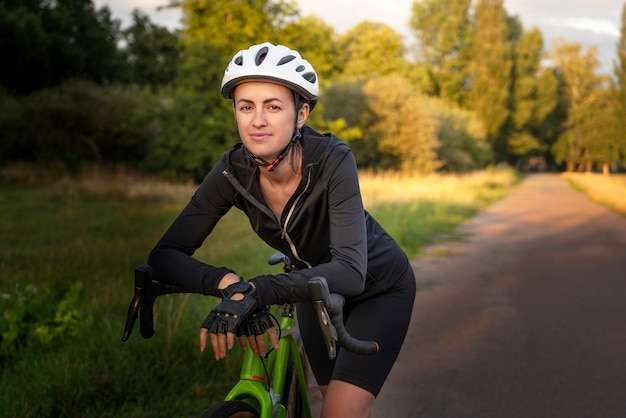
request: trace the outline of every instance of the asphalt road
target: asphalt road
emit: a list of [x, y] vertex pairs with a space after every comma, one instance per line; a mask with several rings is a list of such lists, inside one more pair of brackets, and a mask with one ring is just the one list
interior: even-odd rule
[[593, 202], [557, 175], [538, 174], [529, 176], [509, 197], [497, 202], [462, 228], [468, 235], [465, 240], [431, 249], [431, 253], [450, 251], [446, 256], [425, 255], [413, 262], [419, 286], [411, 326], [401, 354], [376, 403], [375, 416], [379, 418], [423, 417], [539, 418], [544, 417], [626, 417], [626, 218]]

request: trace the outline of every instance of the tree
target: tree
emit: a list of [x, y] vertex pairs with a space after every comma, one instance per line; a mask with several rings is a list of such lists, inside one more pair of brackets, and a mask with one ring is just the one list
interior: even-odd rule
[[441, 161], [442, 165], [440, 169], [450, 172], [464, 172], [484, 168], [487, 164], [492, 163], [493, 158], [490, 146], [487, 142], [484, 125], [475, 113], [435, 98], [429, 98], [431, 111], [439, 122], [439, 127], [437, 133], [440, 145], [437, 151], [437, 159]]
[[157, 87], [172, 83], [176, 77], [181, 49], [177, 34], [169, 32], [167, 28], [152, 23], [147, 15], [136, 9], [132, 11], [133, 24], [122, 31], [126, 46], [124, 50], [128, 73], [125, 81], [142, 85], [150, 86], [154, 91]]
[[363, 90], [367, 97], [369, 108], [376, 114], [376, 120], [366, 134], [377, 137], [379, 150], [390, 153], [396, 158], [397, 164], [394, 168], [417, 173], [431, 173], [435, 171], [441, 166], [441, 162], [437, 159], [437, 150], [440, 144], [437, 135], [439, 121], [435, 118], [428, 102], [425, 97], [417, 93], [406, 79], [396, 74], [392, 74], [385, 77], [373, 78], [367, 81], [364, 85]]
[[583, 55], [580, 44], [570, 44], [558, 39], [554, 44], [553, 59], [562, 80], [561, 94], [568, 105], [564, 131], [553, 146], [553, 151], [558, 162], [566, 162], [567, 171], [590, 171], [594, 164], [614, 164], [617, 160], [617, 155], [614, 150], [615, 141], [613, 136], [612, 126], [607, 122], [610, 120], [606, 89], [608, 84], [608, 76], [598, 76], [595, 72], [599, 66], [596, 47], [590, 47]]
[[339, 50], [343, 52], [337, 57], [344, 79], [364, 79], [375, 76], [381, 76], [406, 72], [408, 68], [408, 63], [405, 58], [405, 49], [402, 36], [387, 25], [373, 22], [364, 21], [359, 23], [339, 38]]
[[186, 47], [197, 42], [211, 44], [214, 49], [226, 57], [231, 57], [236, 51], [264, 41], [276, 42], [277, 38], [278, 28], [284, 25], [286, 20], [293, 18], [296, 14], [296, 10], [291, 3], [280, 0], [182, 0], [171, 3], [182, 7], [184, 28], [182, 32], [182, 39]]
[[512, 79], [512, 46], [508, 36], [508, 30], [502, 0], [479, 0], [475, 12], [475, 29], [473, 39], [473, 53], [471, 67], [471, 75], [470, 108], [476, 111], [484, 122], [488, 138], [497, 159], [505, 159], [507, 155], [507, 140], [504, 130], [510, 114], [510, 95]]
[[88, 79], [99, 83], [115, 79], [120, 62], [117, 47], [119, 36], [119, 22], [111, 18], [110, 10], [106, 7], [96, 10], [91, 0], [30, 0], [22, 2], [8, 1], [0, 3], [0, 53], [3, 58], [3, 64], [0, 69], [0, 83], [7, 91], [17, 94], [25, 94], [41, 88], [56, 86], [66, 79], [79, 77]]
[[238, 138], [232, 116], [232, 104], [221, 96], [219, 87], [226, 63], [219, 65], [224, 56], [211, 45], [203, 42], [197, 42], [186, 47], [186, 59], [181, 61], [174, 85], [157, 90], [157, 99], [152, 110], [156, 118], [160, 123], [157, 136], [152, 143], [147, 157], [141, 166], [148, 171], [165, 172], [172, 178], [191, 178], [200, 181], [228, 147], [236, 142]]
[[48, 56], [45, 30], [42, 25], [40, 17], [30, 11], [27, 6], [11, 8], [4, 2], [0, 4], [0, 54], [3, 58], [3, 63], [0, 67], [0, 82], [3, 88], [12, 93], [24, 94], [48, 84], [48, 74], [51, 65]]
[[625, 2], [622, 10], [621, 21], [621, 35], [616, 47], [616, 52], [617, 60], [613, 62], [614, 68], [614, 72], [617, 83], [618, 95], [619, 101], [623, 109], [626, 109], [626, 2]]
[[614, 61], [614, 72], [615, 76], [614, 93], [615, 101], [614, 110], [614, 116], [615, 128], [617, 132], [617, 137], [620, 138], [621, 151], [623, 159], [626, 159], [626, 1], [623, 6], [621, 18], [621, 34], [617, 46], [617, 61]]
[[618, 130], [618, 120], [615, 119], [616, 115], [615, 109], [616, 107], [614, 91], [605, 85], [602, 85], [598, 90], [593, 101], [589, 107], [589, 112], [585, 115], [590, 121], [585, 121], [594, 131], [589, 133], [590, 138], [587, 162], [587, 172], [593, 167], [601, 167], [603, 174], [608, 175], [610, 172], [610, 167], [619, 161], [624, 144], [624, 139], [620, 134]]
[[298, 51], [302, 57], [309, 61], [316, 71], [322, 84], [327, 83], [339, 72], [339, 65], [337, 57], [339, 55], [337, 35], [333, 27], [328, 25], [320, 18], [314, 15], [310, 15], [295, 20], [286, 24], [280, 30], [278, 34], [278, 42], [293, 49]]
[[57, 87], [39, 90], [20, 99], [21, 110], [13, 114], [19, 119], [11, 123], [19, 128], [15, 134], [19, 141], [13, 145], [20, 153], [11, 155], [14, 161], [32, 161], [45, 166], [51, 166], [70, 171], [78, 170], [87, 163], [113, 164], [123, 162], [137, 162], [145, 156], [147, 145], [154, 134], [154, 126], [142, 112], [143, 99], [138, 88], [119, 86], [103, 86], [87, 80], [70, 80]]
[[418, 42], [419, 60], [427, 64], [428, 74], [431, 81], [432, 90], [427, 93], [457, 104], [462, 104], [466, 99], [466, 87], [469, 74], [469, 42], [468, 35], [471, 25], [469, 14], [471, 0], [453, 0], [447, 1], [431, 0], [413, 1], [410, 25]]
[[364, 80], [336, 80], [327, 87], [320, 99], [321, 109], [317, 109], [310, 117], [314, 118], [320, 114], [324, 121], [343, 121], [342, 130], [352, 129], [351, 135], [347, 137], [339, 132], [332, 131], [349, 143], [359, 166], [374, 168], [387, 167], [397, 160], [390, 153], [380, 150], [378, 146], [378, 136], [371, 134], [370, 128], [376, 122], [376, 116], [373, 110], [368, 106], [368, 99], [363, 90]]
[[541, 33], [538, 29], [534, 28], [529, 31], [524, 31], [515, 47], [514, 73], [512, 95], [511, 131], [507, 149], [512, 155], [522, 157], [544, 152], [548, 150], [548, 143], [549, 139], [546, 135], [549, 131], [545, 129], [548, 116], [554, 111], [558, 102], [558, 81], [552, 71], [544, 70], [541, 65], [543, 54], [543, 41]]

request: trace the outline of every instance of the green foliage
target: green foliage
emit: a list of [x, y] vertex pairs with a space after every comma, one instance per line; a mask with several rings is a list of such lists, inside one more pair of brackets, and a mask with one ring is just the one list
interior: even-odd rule
[[232, 103], [222, 98], [219, 89], [223, 72], [230, 58], [222, 55], [214, 45], [201, 40], [188, 41], [185, 47], [185, 58], [180, 62], [176, 83], [172, 86], [160, 89], [154, 96], [151, 111], [155, 120], [159, 121], [158, 131], [151, 145], [147, 156], [141, 163], [141, 167], [150, 172], [163, 174], [170, 178], [189, 178], [200, 181], [223, 154], [229, 146], [233, 145], [238, 139], [232, 115]]
[[125, 82], [149, 86], [155, 91], [157, 87], [171, 84], [176, 78], [181, 50], [181, 46], [177, 34], [170, 32], [167, 28], [151, 23], [148, 16], [137, 9], [132, 12], [133, 23], [129, 28], [122, 30], [122, 35], [127, 44], [122, 52], [127, 65], [121, 70], [129, 72], [128, 74], [120, 73]]
[[280, 0], [262, 0], [258, 1], [246, 0], [241, 1], [223, 0], [184, 0], [182, 4], [183, 20], [187, 23], [182, 32], [184, 46], [198, 42], [204, 42], [210, 44], [221, 54], [229, 58], [239, 50], [264, 41], [276, 42], [277, 37], [275, 27], [279, 25], [286, 19], [294, 15], [295, 11], [291, 3]]
[[[235, 365], [241, 350], [234, 350], [232, 360], [216, 363], [208, 353], [199, 354], [197, 350], [197, 328], [215, 300], [199, 296], [191, 297], [187, 303], [182, 295], [159, 299], [157, 303], [156, 336], [144, 341], [137, 332], [126, 344], [120, 342], [127, 307], [132, 295], [132, 276], [134, 266], [145, 261], [148, 251], [192, 193], [192, 187], [174, 201], [154, 189], [139, 199], [126, 195], [128, 176], [117, 179], [120, 192], [85, 191], [71, 181], [39, 188], [1, 186], [0, 195], [0, 267], [0, 295], [11, 295], [9, 299], [3, 298], [3, 311], [11, 312], [16, 328], [32, 335], [33, 327], [40, 326], [42, 337], [54, 337], [47, 345], [34, 336], [3, 359], [0, 377], [0, 403], [6, 416], [33, 417], [76, 416], [145, 416], [156, 417], [177, 416], [200, 411], [226, 391], [226, 381], [231, 383], [237, 374]], [[215, 236], [233, 234], [246, 225], [237, 220], [224, 225]], [[251, 260], [247, 275], [267, 265], [264, 260], [253, 268]], [[19, 283], [24, 303], [16, 303], [17, 289], [14, 283]], [[100, 182], [110, 185], [114, 178], [101, 178]], [[250, 248], [259, 249], [258, 240], [250, 242]], [[221, 260], [236, 267], [236, 263], [220, 256]], [[201, 257], [213, 253], [209, 246]], [[236, 243], [225, 238], [222, 243]]]
[[617, 44], [616, 50], [617, 59], [614, 63], [614, 72], [616, 81], [613, 85], [614, 97], [615, 97], [613, 117], [614, 123], [614, 128], [620, 139], [618, 143], [621, 149], [622, 158], [626, 161], [626, 135], [623, 134], [626, 132], [626, 105], [626, 3], [622, 6], [620, 39]]
[[132, 87], [108, 86], [100, 86], [88, 81], [80, 80], [71, 80], [56, 88], [41, 90], [18, 101], [5, 98], [2, 103], [10, 110], [12, 118], [2, 118], [0, 127], [6, 134], [7, 142], [0, 146], [7, 149], [6, 160], [18, 159], [35, 161], [45, 166], [60, 165], [63, 170], [76, 171], [87, 162], [113, 163], [138, 161], [146, 154], [148, 144], [154, 133], [152, 124], [141, 112], [141, 91]]
[[397, 159], [397, 167], [404, 171], [414, 171], [418, 173], [430, 173], [435, 171], [441, 166], [441, 162], [436, 158], [436, 152], [440, 145], [437, 133], [440, 123], [433, 114], [426, 99], [414, 92], [407, 80], [397, 75], [391, 75], [383, 78], [374, 78], [365, 83], [363, 90], [367, 96], [369, 106], [377, 116], [376, 122], [370, 127], [368, 134], [378, 138], [378, 145], [380, 150], [388, 152]]
[[47, 347], [64, 339], [76, 337], [83, 330], [92, 323], [92, 318], [81, 314], [77, 307], [83, 286], [81, 281], [77, 281], [68, 288], [64, 295], [59, 296], [46, 287], [40, 289], [32, 284], [27, 284], [23, 290], [17, 283], [13, 293], [6, 293], [1, 296], [5, 300], [3, 316], [0, 320], [0, 360], [27, 346], [34, 346]]
[[301, 18], [287, 24], [281, 28], [278, 34], [277, 42], [296, 50], [304, 57], [308, 60], [315, 69], [320, 81], [323, 85], [327, 83], [336, 76], [340, 69], [340, 61], [336, 58], [340, 53], [339, 47], [337, 43], [337, 35], [334, 29], [317, 16], [312, 15]]
[[442, 163], [441, 169], [450, 172], [462, 173], [484, 168], [493, 162], [492, 151], [487, 141], [484, 125], [480, 119], [475, 113], [453, 106], [446, 102], [431, 100], [431, 108], [435, 116], [440, 122], [438, 133], [440, 144], [438, 151], [438, 158]]
[[523, 156], [531, 155], [534, 153], [546, 151], [545, 145], [541, 143], [538, 139], [527, 132], [516, 132], [511, 134], [508, 141], [508, 149], [512, 155]]
[[4, 93], [0, 92], [0, 129], [2, 132], [2, 141], [0, 141], [0, 164], [4, 164], [21, 159], [33, 159], [33, 144], [24, 137], [24, 133], [29, 122], [25, 117], [24, 112], [25, 111], [19, 100]]
[[619, 160], [619, 137], [614, 129], [615, 124], [610, 113], [606, 111], [607, 107], [611, 103], [610, 94], [605, 85], [606, 81], [605, 77], [596, 75], [595, 70], [599, 65], [597, 58], [597, 50], [593, 47], [588, 49], [585, 54], [581, 54], [581, 45], [555, 41], [553, 57], [559, 68], [563, 83], [561, 93], [568, 104], [567, 115], [564, 125], [565, 130], [553, 146], [553, 152], [557, 162], [567, 162], [567, 171], [590, 171], [595, 165], [612, 164]]
[[146, 172], [160, 173], [170, 178], [179, 179], [191, 178], [200, 181], [228, 148], [236, 142], [237, 136], [230, 102], [220, 98], [220, 102], [208, 112], [206, 95], [201, 92], [184, 89], [168, 89], [161, 91], [154, 108], [154, 118], [159, 121], [158, 132], [150, 147], [149, 152], [140, 165]]
[[342, 78], [349, 80], [367, 79], [372, 77], [406, 73], [408, 67], [408, 63], [405, 58], [405, 49], [402, 36], [387, 25], [378, 23], [364, 21], [358, 24], [340, 37], [338, 42], [339, 48], [342, 52], [337, 58], [342, 72]]
[[616, 77], [619, 94], [619, 101], [624, 109], [626, 109], [626, 3], [622, 6], [621, 23], [620, 38], [617, 45], [617, 59], [614, 63], [614, 73]]
[[497, 159], [505, 158], [507, 145], [503, 130], [510, 113], [509, 103], [511, 91], [513, 58], [512, 43], [508, 37], [509, 33], [502, 0], [478, 0], [475, 11], [475, 28], [473, 38], [473, 49], [471, 69], [472, 75], [471, 84], [470, 105], [480, 116], [484, 122], [486, 131], [493, 150]]
[[524, 31], [515, 45], [515, 61], [512, 91], [512, 109], [507, 150], [509, 155], [522, 158], [537, 154], [542, 154], [549, 150], [550, 129], [547, 129], [548, 118], [558, 105], [558, 82], [552, 71], [541, 70], [541, 61], [543, 57], [543, 41], [539, 29], [534, 28], [529, 31]]
[[[395, 76], [370, 80], [366, 83], [358, 82], [337, 82], [325, 90], [323, 101], [323, 115], [326, 120], [337, 119], [342, 130], [350, 138], [349, 143], [361, 166], [380, 169], [391, 168], [427, 173], [438, 169], [463, 172], [484, 167], [493, 160], [482, 121], [473, 113], [454, 106], [448, 102], [427, 97], [421, 94], [405, 79]], [[354, 127], [346, 132], [346, 127]]]
[[[367, 97], [363, 90], [363, 81], [335, 81], [326, 88], [320, 100], [321, 109], [317, 109], [312, 116], [314, 120], [316, 112], [325, 121], [342, 121], [344, 125], [342, 131], [333, 131], [339, 137], [348, 142], [360, 167], [380, 168], [391, 165], [387, 160], [393, 160], [393, 156], [386, 152], [379, 149], [377, 136], [370, 133], [370, 128], [376, 119], [376, 113], [369, 107]], [[332, 123], [327, 123], [329, 129]], [[346, 130], [351, 130], [346, 136]]]
[[11, 63], [0, 68], [0, 85], [11, 93], [26, 94], [41, 88], [59, 85], [65, 79], [75, 77], [85, 78], [98, 82], [115, 79], [119, 58], [116, 44], [119, 34], [118, 24], [112, 20], [109, 9], [105, 7], [96, 11], [92, 0], [52, 1], [39, 0], [24, 2], [1, 2], [0, 7], [0, 25], [2, 32], [0, 39], [0, 53], [4, 63]]
[[427, 90], [434, 95], [457, 105], [463, 104], [466, 100], [467, 93], [466, 83], [469, 77], [469, 69], [471, 40], [467, 38], [471, 32], [471, 24], [469, 12], [471, 0], [439, 1], [435, 0], [413, 1], [411, 20], [411, 27], [418, 41], [419, 55], [419, 60], [427, 65], [428, 76], [432, 85], [432, 90]]

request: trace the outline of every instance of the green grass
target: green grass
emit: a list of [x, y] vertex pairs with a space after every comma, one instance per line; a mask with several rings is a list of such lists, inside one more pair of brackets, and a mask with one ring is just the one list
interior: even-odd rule
[[[70, 181], [41, 185], [0, 185], [0, 298], [3, 314], [0, 320], [0, 393], [1, 417], [148, 417], [197, 416], [213, 402], [223, 396], [237, 377], [240, 351], [237, 347], [226, 361], [216, 362], [210, 353], [200, 353], [198, 349], [198, 327], [217, 300], [196, 295], [171, 295], [157, 300], [156, 335], [145, 341], [136, 330], [127, 343], [120, 342], [128, 302], [133, 294], [133, 266], [144, 262], [148, 252], [189, 198], [194, 187], [179, 187], [173, 194], [171, 185], [132, 187], [115, 177], [98, 182]], [[492, 174], [477, 182], [475, 177], [457, 177], [447, 195], [438, 187], [438, 197], [416, 195], [404, 200], [380, 199], [366, 207], [400, 243], [411, 257], [417, 255], [422, 247], [443, 235], [451, 236], [459, 224], [505, 192], [517, 179], [509, 173], [508, 181], [494, 182]], [[248, 220], [234, 209], [220, 224], [196, 256], [201, 259], [232, 267], [246, 278], [269, 271], [266, 261], [272, 251], [250, 232]], [[470, 193], [474, 198], [458, 199]], [[415, 182], [414, 178], [394, 180]], [[363, 181], [364, 192], [370, 187]], [[432, 178], [423, 182], [437, 182]]]

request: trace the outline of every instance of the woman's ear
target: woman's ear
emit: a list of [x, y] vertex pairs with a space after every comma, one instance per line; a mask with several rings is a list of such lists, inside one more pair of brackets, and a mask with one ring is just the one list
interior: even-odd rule
[[304, 103], [299, 110], [297, 116], [297, 128], [300, 129], [306, 122], [308, 118], [310, 111], [310, 107], [308, 103]]

